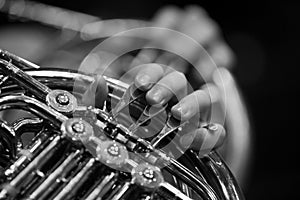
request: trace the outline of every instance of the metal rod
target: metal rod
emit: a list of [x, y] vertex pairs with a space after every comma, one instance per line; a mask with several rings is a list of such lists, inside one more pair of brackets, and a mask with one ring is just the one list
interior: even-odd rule
[[112, 173], [104, 177], [102, 181], [100, 183], [89, 195], [86, 199], [87, 200], [95, 200], [99, 197], [98, 196], [106, 185], [107, 185], [112, 181], [116, 174], [112, 172]]
[[34, 190], [28, 198], [29, 200], [33, 200], [44, 199], [50, 193], [61, 178], [63, 178], [63, 175], [67, 173], [72, 168], [69, 166], [73, 166], [79, 164], [76, 162], [76, 158], [80, 155], [80, 150], [77, 150], [69, 155], [49, 176], [39, 185], [39, 187]]
[[46, 86], [30, 76], [20, 69], [14, 65], [10, 62], [4, 61], [5, 60], [0, 60], [0, 71], [1, 71], [6, 75], [12, 78], [18, 82], [33, 94], [42, 100], [45, 100], [48, 93], [51, 92], [51, 89]]
[[0, 111], [6, 109], [17, 108], [30, 111], [34, 114], [41, 117], [49, 120], [56, 125], [60, 127], [61, 123], [67, 120], [69, 118], [64, 115], [48, 106], [47, 105], [42, 103], [36, 99], [23, 95], [9, 95], [1, 97], [0, 98]]
[[[10, 192], [15, 191], [14, 193], [18, 191], [20, 189], [21, 183], [31, 176], [28, 175], [31, 173], [48, 160], [51, 155], [51, 151], [52, 153], [55, 149], [54, 147], [58, 145], [61, 139], [61, 137], [60, 136], [56, 136], [52, 141], [36, 158], [30, 162], [28, 166], [27, 166], [14, 178], [1, 190], [0, 195], [0, 199], [7, 196]], [[10, 169], [7, 170], [3, 173], [7, 174], [11, 174], [11, 172], [7, 172], [12, 169], [14, 170], [16, 168], [12, 165]]]
[[168, 197], [165, 199], [171, 199], [188, 200], [193, 200], [187, 196], [181, 192], [181, 191], [170, 184], [166, 182], [164, 182], [160, 184], [159, 187], [156, 192], [159, 194], [162, 194], [163, 197]]

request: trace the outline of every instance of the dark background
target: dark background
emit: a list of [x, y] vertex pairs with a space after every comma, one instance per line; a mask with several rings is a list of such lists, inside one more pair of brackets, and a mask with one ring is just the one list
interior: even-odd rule
[[[180, 7], [190, 4], [197, 4], [205, 8], [213, 19], [217, 21], [223, 31], [224, 37], [237, 55], [237, 63], [233, 71], [246, 100], [251, 116], [255, 144], [252, 164], [248, 182], [244, 189], [246, 198], [250, 200], [259, 199], [295, 199], [298, 195], [298, 181], [300, 177], [299, 169], [297, 160], [300, 152], [298, 146], [297, 110], [299, 98], [299, 86], [298, 69], [300, 54], [299, 24], [300, 14], [300, 6], [295, 3], [267, 1], [263, 2], [256, 0], [247, 2], [193, 1], [138, 1], [122, 1], [118, 2], [113, 0], [103, 1], [69, 1], [65, 2], [50, 0], [41, 2], [95, 15], [104, 18], [135, 18], [150, 19], [159, 8], [165, 5], [174, 4]], [[6, 20], [2, 18], [2, 23]]]

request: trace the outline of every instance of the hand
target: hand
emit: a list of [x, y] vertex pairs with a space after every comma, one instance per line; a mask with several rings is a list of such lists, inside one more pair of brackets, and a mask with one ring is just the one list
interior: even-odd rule
[[[188, 93], [187, 79], [183, 73], [173, 70], [169, 70], [159, 64], [151, 63], [140, 65], [136, 76], [132, 81], [135, 86], [141, 90], [145, 91], [147, 103], [151, 105], [163, 105], [171, 101], [175, 96], [178, 101], [172, 106], [171, 111], [173, 117], [181, 121], [182, 123], [194, 117], [204, 120], [209, 120], [205, 118], [206, 112], [210, 112], [211, 100], [207, 91], [199, 89], [189, 94]], [[225, 138], [225, 131], [222, 125], [218, 124], [209, 124], [209, 127], [200, 127], [182, 136], [180, 140], [182, 147], [196, 150], [200, 150], [200, 153], [204, 154], [215, 148], [220, 146], [223, 142]], [[88, 105], [96, 105], [98, 107], [102, 107], [107, 91], [104, 79], [101, 75], [96, 77], [95, 81], [83, 96], [82, 101]], [[94, 94], [96, 98], [92, 98]], [[209, 121], [201, 121], [205, 123]]]
[[[183, 73], [174, 70], [170, 71], [164, 69], [161, 65], [152, 63], [153, 64], [146, 64], [139, 66], [140, 70], [134, 80], [135, 85], [142, 90], [147, 92], [146, 97], [147, 102], [151, 105], [162, 105], [170, 101], [175, 96], [178, 101], [171, 109], [171, 112], [173, 116], [182, 122], [186, 121], [195, 116], [201, 119], [202, 115], [206, 115], [206, 112], [210, 112], [211, 100], [209, 94], [204, 90], [197, 90], [189, 94], [188, 93], [187, 79]], [[207, 127], [201, 127], [181, 137], [181, 145], [186, 148], [188, 147], [197, 150], [201, 150], [201, 153], [206, 153], [212, 149], [221, 145], [225, 138], [225, 130], [221, 124], [212, 124]], [[208, 118], [203, 120], [209, 120]]]
[[[150, 26], [155, 27], [160, 27], [177, 31], [188, 36], [200, 44], [202, 49], [191, 48], [188, 41], [187, 43], [182, 36], [180, 39], [178, 36], [167, 31], [163, 32], [158, 36], [155, 34], [149, 36], [150, 43], [155, 44], [159, 44], [159, 48], [166, 49], [171, 52], [178, 52], [186, 58], [190, 60], [195, 60], [195, 66], [200, 73], [210, 78], [213, 68], [206, 67], [208, 57], [201, 57], [200, 52], [204, 50], [206, 51], [218, 67], [224, 67], [228, 68], [232, 67], [234, 60], [234, 56], [232, 51], [222, 37], [219, 27], [215, 21], [207, 14], [205, 10], [198, 6], [187, 6], [186, 8], [182, 9], [173, 6], [169, 6], [163, 8], [157, 12], [151, 22]], [[167, 60], [165, 55], [159, 55], [155, 58], [155, 54], [147, 49], [141, 51], [135, 59], [138, 64], [157, 61]], [[178, 70], [186, 74], [187, 68], [184, 69], [182, 64]]]
[[[175, 95], [179, 102], [172, 107], [171, 111], [174, 117], [183, 121], [189, 120], [196, 115], [200, 115], [203, 121], [204, 110], [208, 110], [211, 105], [211, 98], [206, 90], [202, 89], [197, 90], [189, 94], [187, 88], [188, 83], [185, 75], [188, 70], [187, 65], [183, 64], [172, 63], [175, 56], [165, 52], [161, 53], [157, 50], [153, 49], [142, 49], [135, 57], [123, 56], [120, 62], [116, 62], [116, 67], [108, 67], [120, 80], [130, 83], [133, 82], [139, 88], [147, 92], [146, 99], [149, 104], [164, 104], [169, 102]], [[218, 28], [214, 21], [208, 17], [205, 11], [198, 7], [191, 6], [183, 10], [172, 7], [165, 8], [158, 12], [151, 23], [151, 26], [169, 28], [178, 31], [187, 35], [202, 45], [211, 57], [205, 56], [199, 56], [204, 49], [200, 45], [200, 49], [190, 48], [189, 43], [187, 43], [176, 36], [170, 35], [168, 31], [161, 33], [158, 38], [156, 34], [146, 34], [147, 41], [144, 45], [148, 44], [157, 46], [161, 49], [166, 49], [171, 52], [179, 52], [183, 57], [194, 61], [196, 70], [208, 80], [211, 78], [214, 68], [213, 63], [209, 61], [212, 58], [217, 66], [230, 67], [233, 61], [233, 56], [231, 51], [227, 44], [223, 41]], [[204, 147], [204, 151], [221, 145], [225, 137], [225, 131], [222, 125], [217, 124], [208, 128], [199, 128], [188, 134], [183, 136], [181, 140], [181, 145], [199, 150], [200, 147]], [[104, 74], [98, 66], [103, 66], [103, 63], [107, 63], [105, 55], [92, 54], [91, 59], [86, 59], [84, 63], [87, 67], [95, 66], [97, 73]], [[135, 40], [126, 39], [128, 40], [117, 40], [111, 44], [108, 49], [121, 49], [134, 44]], [[87, 28], [95, 28], [99, 26], [99, 22], [87, 25]], [[166, 70], [161, 66], [168, 66], [176, 70]]]

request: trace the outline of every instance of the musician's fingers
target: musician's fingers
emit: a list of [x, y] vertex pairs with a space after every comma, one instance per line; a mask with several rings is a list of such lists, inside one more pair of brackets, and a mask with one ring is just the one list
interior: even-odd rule
[[178, 27], [178, 31], [179, 31], [189, 36], [205, 47], [208, 46], [219, 38], [219, 29], [218, 25], [214, 22], [201, 7], [197, 6], [190, 6], [185, 9], [185, 14], [181, 24]]
[[218, 41], [220, 42], [214, 42], [216, 43], [212, 44], [208, 50], [210, 55], [212, 58], [212, 59], [216, 65], [216, 66], [220, 67], [224, 67], [229, 68], [233, 66], [235, 57], [233, 52], [231, 48], [223, 41]]
[[230, 47], [224, 42], [220, 32], [219, 26], [211, 19], [203, 9], [197, 6], [190, 6], [186, 8], [186, 15], [184, 23], [182, 23], [178, 30], [188, 35], [204, 46], [208, 53], [212, 58], [216, 65], [217, 66], [225, 67], [229, 67], [233, 64], [234, 60], [234, 56], [232, 51]]
[[198, 151], [200, 151], [200, 154], [203, 155], [215, 148], [217, 148], [222, 145], [225, 139], [226, 133], [226, 132], [223, 126], [219, 124], [212, 124], [207, 127], [209, 128], [200, 128], [191, 133], [189, 133], [181, 137], [180, 140], [181, 145], [185, 148], [189, 148]]
[[[180, 55], [187, 59], [198, 61], [203, 59], [203, 57], [208, 57], [209, 54], [215, 63], [213, 67], [217, 66], [228, 67], [233, 64], [234, 57], [232, 51], [228, 45], [224, 43], [218, 26], [207, 14], [203, 9], [197, 6], [190, 6], [184, 10], [186, 12], [175, 10], [174, 8], [173, 13], [178, 12], [177, 17], [180, 16], [180, 19], [177, 20], [177, 25], [173, 28], [181, 33], [187, 35], [185, 36], [178, 37], [178, 34], [171, 34], [167, 31], [163, 32], [162, 36], [159, 38], [153, 39], [160, 41], [160, 38], [163, 38], [163, 42], [159, 43], [162, 47], [162, 48]], [[187, 39], [186, 36], [190, 37], [196, 42], [200, 44], [195, 45], [191, 44], [191, 39]], [[200, 71], [201, 65], [194, 66]], [[165, 20], [167, 21], [167, 19], [162, 18], [160, 24]], [[208, 52], [203, 54], [204, 50]], [[208, 59], [212, 62], [210, 58]], [[164, 55], [160, 56], [163, 57]]]
[[154, 62], [157, 57], [158, 53], [159, 52], [155, 49], [152, 49], [146, 48], [145, 49], [141, 49], [137, 55], [136, 56], [128, 66], [131, 68], [136, 66], [149, 63]]
[[[155, 15], [152, 21], [151, 27], [157, 27], [170, 29], [174, 29], [176, 25], [180, 19], [181, 11], [177, 8], [173, 6], [168, 6], [159, 10]], [[140, 51], [132, 62], [130, 66], [133, 67], [138, 65], [147, 63], [154, 62], [158, 55], [158, 51], [157, 49], [153, 49], [145, 48]], [[166, 32], [164, 31], [158, 30], [156, 31], [152, 29], [153, 33], [146, 36], [150, 45], [151, 46], [158, 47], [162, 47], [161, 43], [163, 43], [166, 36]]]
[[166, 6], [159, 10], [155, 15], [153, 19], [153, 26], [156, 27], [172, 28], [178, 25], [178, 21], [180, 20], [183, 13], [182, 12], [180, 9], [174, 6]]
[[187, 93], [187, 81], [185, 75], [182, 73], [177, 71], [173, 71], [165, 76], [154, 85], [147, 93], [146, 98], [147, 100], [151, 105], [158, 104], [162, 105], [169, 101], [174, 95], [179, 100], [184, 97]]
[[148, 64], [140, 65], [139, 68], [141, 68], [141, 69], [136, 76], [134, 81], [136, 86], [141, 89], [143, 90], [147, 90], [150, 89], [151, 86], [162, 78], [164, 74], [164, 70], [163, 70], [162, 66], [159, 65], [154, 63], [152, 63]]
[[106, 99], [108, 90], [106, 82], [103, 76], [97, 75], [99, 76], [96, 76], [94, 81], [88, 88], [85, 92], [82, 97], [82, 103], [85, 105], [90, 106], [88, 105], [94, 106], [98, 108], [100, 108], [103, 106], [104, 102]]
[[185, 121], [191, 118], [196, 114], [204, 114], [203, 110], [204, 111], [206, 111], [209, 106], [210, 108], [211, 101], [210, 97], [208, 93], [202, 90], [198, 90], [185, 97], [178, 103], [176, 105], [172, 107], [171, 111], [174, 117], [183, 121]]
[[156, 41], [160, 41], [159, 45], [160, 45], [165, 49], [169, 51], [180, 55], [187, 59], [192, 59], [199, 55], [199, 51], [205, 50], [199, 46], [196, 42], [205, 47], [210, 45], [214, 41], [218, 39], [219, 33], [218, 27], [216, 23], [199, 7], [195, 6], [191, 6], [185, 10], [181, 10], [176, 8], [172, 8], [163, 9], [154, 19], [154, 25], [157, 25], [159, 27], [165, 27], [180, 32], [176, 34], [176, 31], [162, 31], [159, 37], [153, 38], [154, 42]]
[[143, 27], [147, 26], [148, 24], [146, 21], [130, 19], [110, 19], [108, 20], [101, 20], [94, 22], [89, 23], [83, 26], [80, 33], [81, 33], [81, 38], [85, 40], [90, 40], [102, 38], [110, 37], [117, 34], [131, 29]]

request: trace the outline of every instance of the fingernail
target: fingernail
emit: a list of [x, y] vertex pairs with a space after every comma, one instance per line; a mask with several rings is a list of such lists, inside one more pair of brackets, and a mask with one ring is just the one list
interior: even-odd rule
[[163, 98], [162, 92], [160, 90], [156, 90], [152, 95], [152, 97], [153, 101], [157, 104], [161, 104], [165, 102], [164, 101], [162, 98]]
[[180, 104], [176, 104], [178, 105], [173, 106], [172, 110], [171, 108], [172, 113], [175, 117], [176, 118], [180, 120], [182, 111], [182, 108]]
[[139, 83], [138, 87], [144, 87], [145, 89], [149, 87], [151, 83], [150, 82], [151, 79], [150, 76], [146, 75], [140, 75], [136, 78], [138, 85]]
[[181, 117], [186, 117], [187, 113], [188, 115], [188, 111], [187, 109], [184, 105], [180, 104], [175, 105], [172, 109], [174, 115], [175, 114], [177, 116], [183, 118]]
[[215, 132], [218, 131], [218, 125], [217, 125], [213, 123], [212, 123], [208, 125], [208, 129], [211, 131]]

